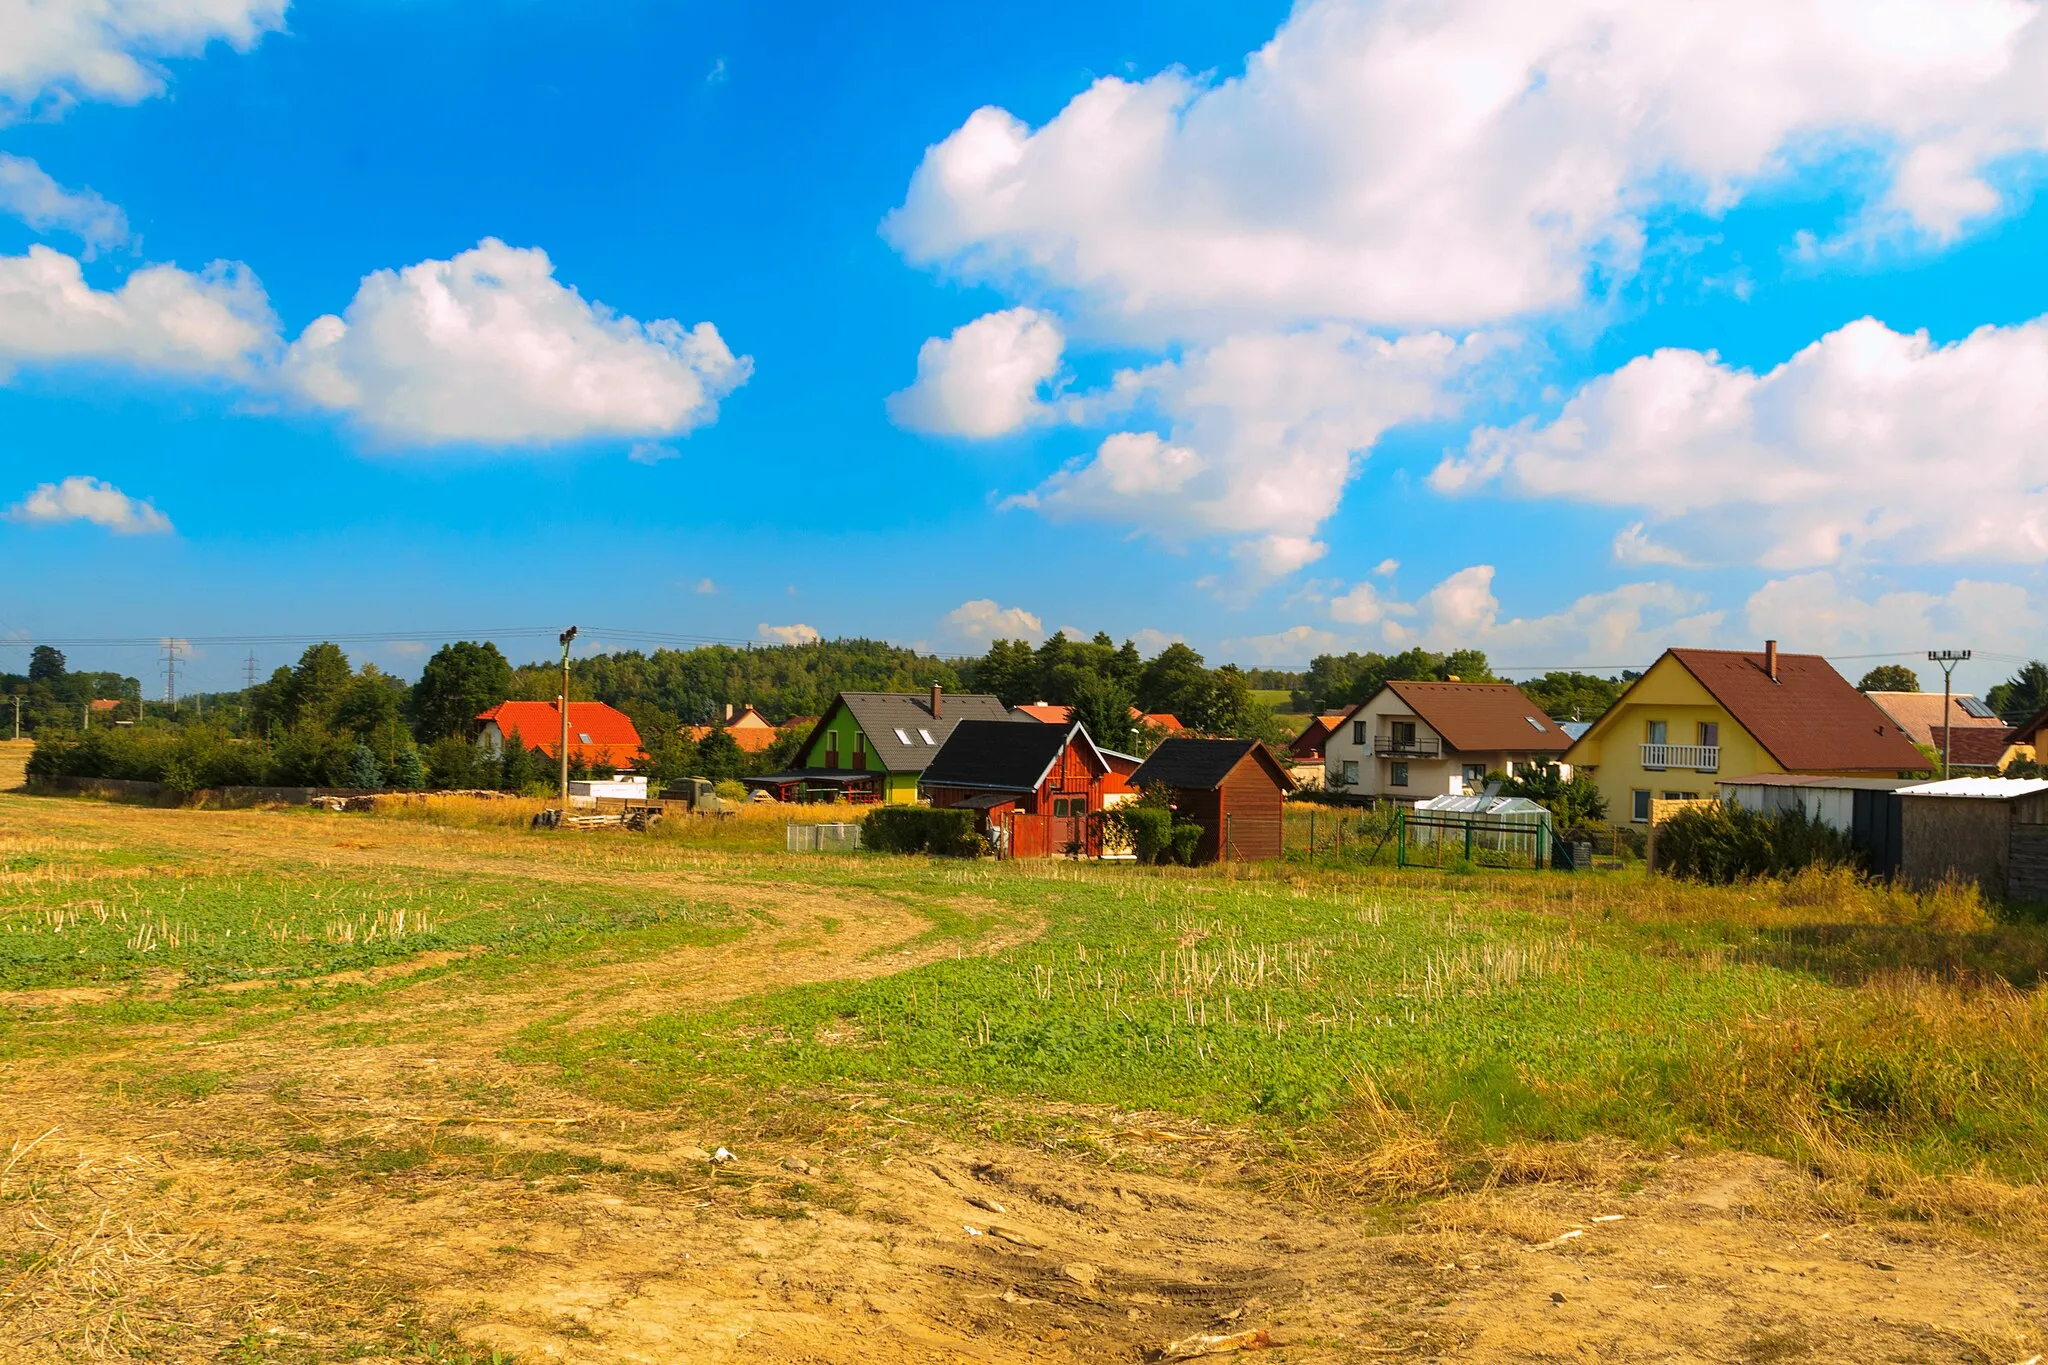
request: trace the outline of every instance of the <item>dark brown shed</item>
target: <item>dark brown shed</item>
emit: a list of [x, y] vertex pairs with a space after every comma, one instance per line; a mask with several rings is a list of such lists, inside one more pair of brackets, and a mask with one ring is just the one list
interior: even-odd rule
[[1263, 744], [1252, 740], [1175, 737], [1163, 740], [1129, 779], [1134, 791], [1157, 785], [1169, 791], [1177, 820], [1199, 824], [1205, 832], [1196, 850], [1196, 862], [1278, 859], [1283, 853], [1282, 825], [1285, 794], [1297, 785]]

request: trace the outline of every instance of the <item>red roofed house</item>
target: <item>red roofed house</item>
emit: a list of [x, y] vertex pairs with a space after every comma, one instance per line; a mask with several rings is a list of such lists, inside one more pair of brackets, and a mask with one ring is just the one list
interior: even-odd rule
[[1668, 649], [1572, 746], [1563, 759], [1577, 771], [1588, 773], [1606, 798], [1611, 820], [1648, 822], [1651, 800], [1714, 796], [1717, 783], [1764, 773], [1894, 779], [1925, 771], [1930, 766], [1904, 726], [1846, 680], [1820, 656], [1781, 653], [1773, 640], [1760, 652], [1695, 649]]
[[[1073, 707], [1064, 705], [1041, 702], [1021, 704], [1011, 709], [1016, 715], [1052, 725], [1068, 725], [1073, 719]], [[1186, 728], [1176, 717], [1168, 713], [1143, 713], [1133, 706], [1130, 711], [1131, 719], [1142, 729], [1158, 730], [1163, 734], [1181, 733]]]
[[[590, 768], [630, 769], [647, 758], [637, 731], [629, 716], [606, 704], [594, 701], [569, 703], [569, 759]], [[494, 758], [501, 753], [506, 737], [516, 732], [528, 749], [538, 749], [551, 759], [559, 759], [561, 715], [555, 702], [507, 701], [478, 715], [482, 726], [476, 742]]]
[[[737, 711], [727, 703], [722, 725], [744, 753], [761, 753], [773, 746], [781, 731], [750, 704], [743, 704]], [[700, 742], [711, 734], [717, 726], [685, 726], [682, 733], [694, 742]]]
[[1288, 745], [1286, 762], [1297, 783], [1304, 788], [1321, 788], [1324, 784], [1325, 746], [1344, 721], [1348, 712], [1340, 711], [1313, 716], [1305, 730]]

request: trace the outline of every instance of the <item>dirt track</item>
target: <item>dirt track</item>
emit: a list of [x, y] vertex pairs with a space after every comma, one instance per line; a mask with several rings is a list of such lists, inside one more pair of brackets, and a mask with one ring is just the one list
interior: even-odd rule
[[[0, 1067], [0, 1147], [13, 1144], [0, 1190], [0, 1247], [15, 1254], [0, 1295], [0, 1359], [92, 1358], [150, 1348], [158, 1360], [215, 1360], [235, 1346], [260, 1358], [330, 1359], [373, 1342], [381, 1359], [449, 1324], [464, 1342], [536, 1361], [1051, 1361], [1138, 1359], [1172, 1341], [1256, 1333], [1276, 1360], [2024, 1361], [2039, 1345], [2047, 1287], [2038, 1258], [1959, 1237], [1822, 1219], [1802, 1200], [1805, 1178], [1776, 1162], [1718, 1153], [1651, 1159], [1601, 1148], [1578, 1179], [1486, 1191], [1394, 1210], [1284, 1204], [1250, 1192], [1243, 1163], [1263, 1159], [1246, 1141], [1149, 1116], [1103, 1113], [1089, 1152], [939, 1140], [863, 1095], [845, 1095], [845, 1119], [798, 1136], [760, 1127], [743, 1110], [709, 1132], [662, 1113], [606, 1109], [503, 1057], [504, 1046], [532, 1021], [627, 1019], [808, 980], [894, 971], [959, 947], [916, 942], [927, 922], [894, 901], [734, 884], [722, 890], [756, 921], [738, 940], [629, 963], [545, 969], [476, 994], [461, 973], [433, 975], [374, 997], [374, 1013], [299, 1014], [200, 1048], [145, 1034], [69, 1057]], [[148, 1090], [152, 1069], [202, 1067], [230, 1078], [219, 1090], [188, 1098]], [[332, 856], [443, 862], [440, 833], [414, 847], [394, 838]], [[29, 1028], [54, 1027], [62, 1012], [14, 1002]], [[257, 856], [253, 833], [237, 827], [228, 856]], [[170, 822], [174, 843], [207, 827]]]

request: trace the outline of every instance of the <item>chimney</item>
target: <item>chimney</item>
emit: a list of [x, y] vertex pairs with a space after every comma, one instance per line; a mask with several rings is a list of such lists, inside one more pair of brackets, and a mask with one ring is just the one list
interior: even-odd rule
[[935, 682], [930, 689], [930, 712], [934, 720], [941, 718], [942, 700], [942, 686]]
[[1766, 640], [1765, 645], [1765, 670], [1769, 679], [1775, 683], [1779, 681], [1778, 672], [1778, 643], [1774, 640]]
[[724, 720], [728, 725], [733, 720], [735, 712], [735, 707], [729, 702], [724, 705]]

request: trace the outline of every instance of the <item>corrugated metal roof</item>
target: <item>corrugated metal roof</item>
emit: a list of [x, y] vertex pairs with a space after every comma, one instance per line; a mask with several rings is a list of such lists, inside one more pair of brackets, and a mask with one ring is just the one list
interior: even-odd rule
[[1723, 787], [1739, 786], [1815, 788], [1837, 790], [1894, 792], [1920, 783], [1921, 779], [1864, 778], [1791, 774], [1756, 774], [1737, 778], [1721, 779], [1717, 785]]
[[1561, 753], [1572, 743], [1561, 727], [1511, 683], [1466, 683], [1396, 680], [1385, 684], [1455, 750], [1468, 753], [1508, 752]]
[[2033, 795], [2048, 790], [2048, 779], [2011, 779], [1980, 777], [1964, 777], [1903, 787], [1898, 793], [1903, 797], [1935, 797], [2007, 800]]

